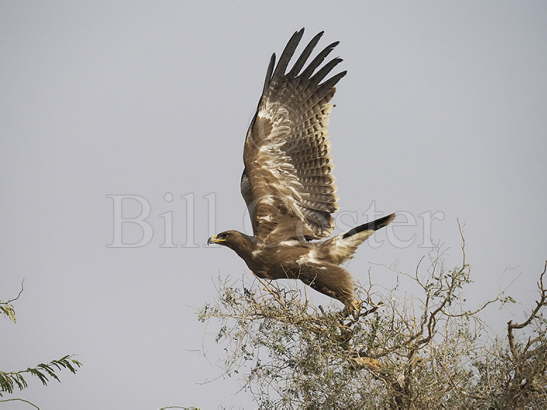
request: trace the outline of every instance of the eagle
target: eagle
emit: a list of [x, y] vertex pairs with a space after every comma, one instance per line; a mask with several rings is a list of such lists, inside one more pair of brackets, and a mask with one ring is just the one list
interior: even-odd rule
[[328, 134], [328, 121], [333, 106], [330, 102], [335, 93], [335, 85], [347, 74], [345, 70], [329, 77], [330, 72], [343, 60], [338, 57], [322, 64], [339, 42], [333, 42], [323, 49], [308, 63], [309, 58], [324, 32], [314, 35], [289, 70], [289, 64], [305, 32], [302, 28], [291, 36], [276, 65], [275, 52], [271, 57], [256, 112], [247, 131], [244, 144], [244, 168], [240, 183], [241, 193], [248, 209], [252, 224], [253, 237], [235, 230], [228, 230], [208, 238], [208, 244], [218, 244], [230, 248], [238, 254], [256, 276], [267, 280], [284, 279], [298, 279], [319, 292], [341, 301], [347, 309], [353, 310], [360, 304], [355, 298], [354, 285], [350, 273], [340, 265], [351, 258], [361, 244], [377, 230], [389, 224], [394, 219], [395, 213], [358, 226], [343, 234], [329, 238], [334, 228], [333, 214], [338, 208]]

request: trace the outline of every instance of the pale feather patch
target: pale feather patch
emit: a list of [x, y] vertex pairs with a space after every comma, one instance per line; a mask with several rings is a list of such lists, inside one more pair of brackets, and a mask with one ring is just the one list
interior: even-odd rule
[[280, 246], [295, 246], [299, 244], [300, 242], [296, 240], [287, 240], [279, 243]]
[[[260, 147], [257, 157], [263, 171], [270, 173], [277, 180], [282, 180], [284, 185], [274, 184], [270, 187], [276, 192], [285, 194], [278, 196], [283, 199], [284, 205], [297, 217], [302, 220], [306, 219], [297, 203], [304, 201], [299, 193], [303, 191], [303, 186], [298, 178], [296, 169], [291, 162], [291, 158], [283, 152], [281, 148], [286, 142], [287, 138], [291, 131], [287, 110], [278, 103], [266, 104], [266, 109], [259, 112], [259, 116], [266, 118], [274, 123], [274, 130], [269, 137], [270, 142]], [[275, 202], [272, 196], [261, 197], [259, 202], [269, 205], [274, 205]], [[273, 108], [269, 106], [275, 106], [281, 114], [277, 112], [272, 113]], [[288, 190], [290, 195], [284, 193]]]
[[329, 240], [324, 243], [330, 260], [335, 263], [339, 264], [353, 257], [358, 247], [376, 231], [372, 230], [366, 230], [345, 238], [340, 235]]
[[258, 219], [261, 220], [270, 222], [274, 220], [273, 219], [272, 215], [266, 215], [262, 216], [259, 216]]
[[307, 254], [301, 256], [296, 260], [297, 264], [306, 264], [311, 263], [316, 264], [320, 264], [321, 262], [318, 258], [317, 248], [310, 248], [310, 249]]

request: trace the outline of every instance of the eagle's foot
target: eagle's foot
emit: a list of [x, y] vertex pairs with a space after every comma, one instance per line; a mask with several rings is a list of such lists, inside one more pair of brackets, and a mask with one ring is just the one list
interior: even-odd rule
[[359, 300], [355, 299], [354, 299], [347, 303], [346, 303], [345, 307], [341, 313], [343, 317], [343, 318], [347, 318], [348, 316], [352, 316], [353, 320], [355, 321], [359, 319], [360, 314], [363, 302]]

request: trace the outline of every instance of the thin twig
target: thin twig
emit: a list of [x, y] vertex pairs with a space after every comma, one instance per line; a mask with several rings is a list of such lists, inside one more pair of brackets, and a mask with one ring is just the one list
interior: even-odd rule
[[13, 298], [6, 301], [0, 301], [0, 304], [9, 304], [19, 299], [19, 298], [22, 294], [24, 290], [24, 278], [21, 282], [21, 287], [16, 297]]
[[0, 403], [2, 403], [16, 401], [24, 402], [24, 403], [28, 404], [38, 410], [40, 410], [40, 408], [35, 404], [25, 399], [19, 398], [12, 398], [10, 399], [4, 399], [0, 400]]

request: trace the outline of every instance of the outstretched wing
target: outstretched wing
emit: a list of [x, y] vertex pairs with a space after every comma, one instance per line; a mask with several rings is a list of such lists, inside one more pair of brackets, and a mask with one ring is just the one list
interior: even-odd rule
[[287, 239], [318, 239], [329, 235], [335, 226], [331, 215], [337, 208], [334, 179], [332, 175], [332, 162], [329, 155], [328, 120], [332, 106], [329, 102], [335, 93], [335, 85], [345, 75], [345, 71], [325, 79], [334, 67], [343, 60], [335, 58], [323, 65], [322, 63], [338, 42], [328, 45], [304, 68], [307, 60], [324, 32], [317, 34], [305, 48], [290, 70], [286, 72], [290, 61], [303, 35], [304, 28], [292, 36], [275, 66], [275, 53], [271, 58], [258, 108], [246, 136], [244, 151], [244, 170], [241, 182], [242, 194], [248, 206], [255, 236], [262, 240], [272, 242]]

